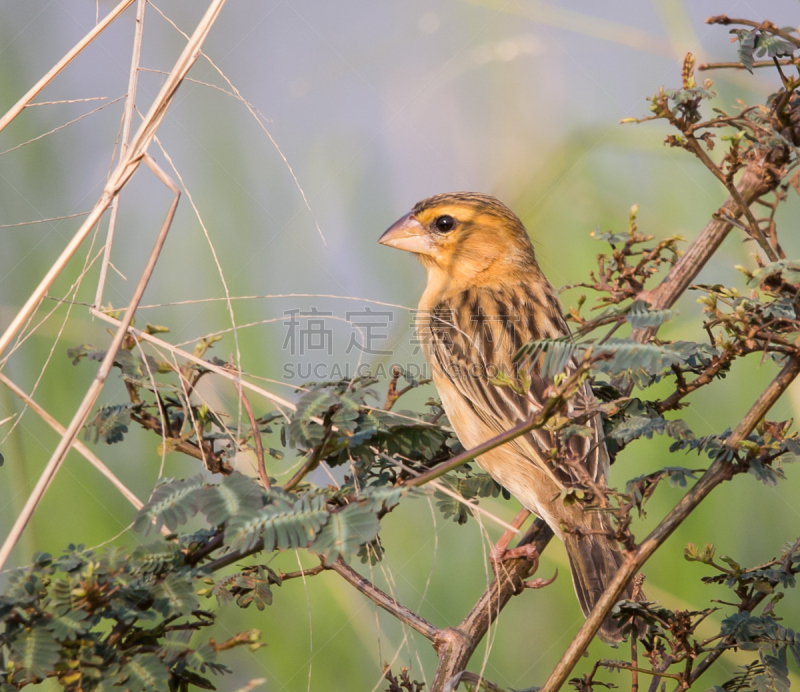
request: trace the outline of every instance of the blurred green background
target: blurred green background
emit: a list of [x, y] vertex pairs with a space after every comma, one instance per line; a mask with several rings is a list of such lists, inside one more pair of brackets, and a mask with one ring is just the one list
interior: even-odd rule
[[[260, 125], [240, 102], [212, 86], [230, 88], [202, 57], [182, 86], [157, 136], [192, 197], [209, 239], [185, 194], [145, 300], [147, 304], [225, 297], [212, 246], [231, 296], [313, 295], [236, 301], [233, 305], [242, 368], [285, 397], [303, 380], [285, 380], [285, 364], [358, 364], [346, 315], [371, 304], [327, 296], [348, 296], [414, 307], [425, 280], [414, 258], [376, 245], [380, 233], [421, 198], [449, 190], [475, 190], [498, 195], [522, 217], [534, 241], [540, 264], [556, 286], [584, 280], [602, 246], [588, 236], [594, 228], [623, 230], [631, 204], [639, 203], [641, 231], [694, 239], [725, 196], [720, 184], [685, 152], [663, 147], [664, 125], [618, 126], [619, 119], [647, 114], [646, 98], [660, 86], [679, 87], [682, 56], [690, 49], [703, 61], [736, 59], [725, 28], [706, 26], [704, 17], [721, 13], [763, 20], [768, 6], [727, 0], [594, 3], [519, 0], [364, 2], [239, 0], [226, 5], [203, 48], [263, 119]], [[226, 659], [236, 673], [218, 686], [232, 690], [261, 677], [267, 690], [379, 690], [383, 662], [410, 667], [414, 678], [430, 681], [436, 658], [427, 640], [395, 622], [332, 573], [284, 584], [265, 613], [226, 607], [219, 621], [217, 640], [250, 626], [261, 629], [268, 646], [252, 654], [236, 651]], [[103, 189], [121, 123], [122, 100], [20, 149], [10, 150], [126, 93], [134, 18], [132, 7], [39, 96], [40, 101], [108, 97], [104, 100], [28, 108], [0, 137], [0, 226], [89, 211]], [[775, 556], [800, 526], [800, 478], [790, 467], [788, 480], [771, 489], [743, 476], [715, 491], [647, 565], [647, 594], [673, 608], [702, 608], [728, 591], [700, 583], [708, 568], [682, 559], [686, 542], [716, 544], [718, 551], [753, 565]], [[457, 526], [432, 509], [432, 499], [409, 500], [382, 522], [386, 561], [368, 571], [373, 581], [439, 627], [459, 623], [488, 582], [487, 550], [502, 531], [490, 523]], [[514, 599], [471, 662], [497, 684], [519, 688], [542, 683], [582, 621], [561, 545], [554, 541], [542, 558], [540, 576], [560, 575], [553, 586]], [[0, 8], [0, 111], [5, 111], [75, 43], [112, 4], [70, 0], [27, 0]], [[55, 309], [9, 359], [5, 372], [66, 425], [96, 370], [93, 365], [71, 366], [65, 349], [82, 343], [107, 344], [105, 325], [89, 318], [86, 308], [44, 301], [33, 324]], [[92, 546], [110, 539], [130, 525], [134, 512], [82, 458], [72, 452], [11, 558], [14, 565], [25, 563], [36, 550], [57, 552], [71, 542]], [[58, 440], [54, 433], [0, 386], [0, 434], [0, 534], [6, 534]], [[7, 325], [81, 222], [72, 219], [0, 229], [0, 327]], [[124, 191], [106, 303], [126, 304], [171, 197], [143, 168]], [[207, 4], [164, 0], [147, 9], [141, 67], [137, 106], [144, 113], [185, 41], [157, 10], [190, 34]], [[696, 395], [685, 417], [698, 435], [733, 427], [777, 369], [752, 355], [719, 384]], [[158, 438], [133, 429], [124, 444], [92, 448], [139, 496], [146, 499], [159, 474]], [[138, 321], [168, 325], [175, 344], [231, 328], [229, 308], [220, 300], [143, 310]], [[705, 460], [667, 454], [668, 442], [658, 439], [629, 446], [612, 469], [612, 485], [666, 465], [705, 466]], [[292, 354], [286, 346], [288, 311], [330, 311], [332, 351]], [[393, 315], [374, 345], [392, 356], [363, 355], [369, 363], [422, 363], [413, 348], [409, 310], [370, 305]], [[778, 85], [774, 73], [712, 73], [720, 107], [759, 102]], [[734, 265], [754, 266], [751, 249], [734, 231], [699, 280], [744, 286]], [[699, 308], [690, 292], [679, 304], [680, 317], [662, 329], [666, 338], [698, 338]], [[64, 298], [102, 242], [86, 243], [49, 294]], [[680, 490], [661, 486], [636, 532], [643, 536], [680, 497]], [[792, 198], [779, 218], [788, 257], [800, 257], [797, 202]], [[200, 395], [236, 413], [234, 390], [208, 377]], [[767, 16], [780, 26], [800, 23], [796, 2], [771, 0]], [[749, 656], [729, 655], [706, 677], [705, 686], [727, 679]], [[198, 472], [198, 465], [173, 453], [167, 457], [163, 475], [181, 478]], [[795, 416], [800, 388], [797, 384], [769, 415], [779, 420]], [[93, 301], [98, 264], [88, 270], [73, 300]], [[789, 627], [800, 621], [800, 600], [793, 591], [782, 605]], [[270, 564], [287, 571], [315, 561], [290, 552]], [[508, 521], [518, 510], [516, 502], [490, 501], [483, 506]], [[419, 409], [434, 390], [428, 387], [404, 397], [399, 408]], [[99, 403], [124, 403], [124, 390], [113, 377]], [[225, 360], [237, 348], [229, 332], [213, 351]], [[619, 656], [598, 641], [585, 661]], [[269, 473], [287, 479], [295, 460], [290, 454]], [[725, 614], [721, 610], [700, 631], [711, 634]], [[130, 546], [143, 538], [128, 531], [115, 540]], [[166, 170], [170, 165], [155, 143], [150, 150]], [[604, 678], [626, 688], [629, 678], [608, 674]], [[250, 459], [240, 459], [241, 471], [253, 473]]]

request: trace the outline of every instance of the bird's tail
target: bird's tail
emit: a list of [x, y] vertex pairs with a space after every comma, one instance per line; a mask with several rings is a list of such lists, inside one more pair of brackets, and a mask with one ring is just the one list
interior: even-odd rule
[[[609, 535], [613, 529], [609, 518], [599, 513], [591, 513], [590, 529], [594, 531], [606, 531], [607, 534], [597, 533], [585, 534], [564, 532], [564, 542], [568, 554], [574, 587], [583, 613], [587, 617], [621, 566], [623, 557], [617, 542]], [[616, 622], [609, 616], [601, 625], [600, 634], [603, 639], [613, 643], [621, 641], [622, 635]], [[631, 599], [633, 594], [633, 586], [629, 583], [619, 599]], [[642, 600], [643, 596], [639, 595], [637, 600]]]

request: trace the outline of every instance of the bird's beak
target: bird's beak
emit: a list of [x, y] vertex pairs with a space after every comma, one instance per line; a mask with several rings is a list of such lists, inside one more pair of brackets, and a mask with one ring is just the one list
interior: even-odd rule
[[431, 255], [434, 248], [430, 234], [414, 217], [413, 213], [409, 213], [401, 218], [388, 229], [380, 238], [378, 243], [417, 254]]

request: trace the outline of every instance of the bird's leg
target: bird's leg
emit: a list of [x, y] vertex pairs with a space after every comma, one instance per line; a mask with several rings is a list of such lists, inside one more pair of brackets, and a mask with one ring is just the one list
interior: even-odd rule
[[523, 509], [519, 512], [511, 523], [515, 530], [507, 529], [490, 552], [490, 558], [495, 574], [499, 564], [506, 560], [524, 557], [532, 561], [538, 558], [538, 552], [534, 545], [527, 545], [509, 549], [508, 545], [518, 530], [530, 515], [528, 510]]
[[[490, 552], [490, 560], [496, 577], [503, 562], [508, 560], [524, 558], [532, 563], [529, 573], [536, 573], [539, 563], [539, 552], [534, 544], [528, 544], [509, 549], [508, 545], [516, 532], [509, 529], [504, 533]], [[548, 586], [556, 579], [558, 572], [549, 580], [539, 578], [522, 582], [521, 589], [529, 588], [538, 589]], [[515, 517], [511, 524], [515, 529], [519, 529], [531, 513], [523, 509]]]

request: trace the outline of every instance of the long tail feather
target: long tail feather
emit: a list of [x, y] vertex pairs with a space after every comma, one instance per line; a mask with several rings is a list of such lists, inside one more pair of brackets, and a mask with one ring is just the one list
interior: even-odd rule
[[[616, 541], [607, 535], [595, 534], [565, 533], [564, 540], [569, 559], [574, 587], [583, 613], [587, 617], [621, 566], [623, 557]], [[615, 643], [622, 640], [622, 635], [616, 622], [609, 616], [601, 625], [600, 634], [603, 639]], [[604, 515], [594, 514], [591, 521], [592, 529], [611, 531], [610, 521]], [[628, 584], [620, 599], [631, 599], [633, 590], [632, 585]]]

